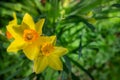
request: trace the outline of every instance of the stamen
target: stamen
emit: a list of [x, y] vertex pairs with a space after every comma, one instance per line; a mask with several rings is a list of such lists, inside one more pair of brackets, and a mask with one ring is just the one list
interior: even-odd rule
[[24, 40], [28, 42], [32, 42], [36, 40], [38, 37], [38, 33], [34, 30], [30, 29], [26, 29], [25, 31], [24, 29], [24, 33], [23, 36]]
[[50, 43], [46, 43], [42, 46], [41, 50], [43, 55], [48, 56], [49, 56], [54, 49], [54, 46]]

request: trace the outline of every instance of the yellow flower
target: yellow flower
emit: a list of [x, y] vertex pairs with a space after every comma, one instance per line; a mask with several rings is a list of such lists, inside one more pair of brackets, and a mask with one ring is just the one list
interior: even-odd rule
[[40, 73], [48, 66], [49, 66], [54, 69], [57, 70], [62, 70], [63, 68], [62, 61], [61, 63], [60, 57], [66, 54], [68, 50], [66, 48], [54, 46], [54, 45], [56, 41], [56, 36], [53, 36], [48, 39], [46, 38], [45, 37], [44, 42], [40, 48], [40, 51], [38, 55], [34, 60], [34, 71], [36, 74]]
[[45, 20], [43, 19], [41, 19], [36, 23], [35, 24], [31, 16], [27, 13], [26, 13], [23, 18], [21, 25], [17, 25], [17, 19], [15, 13], [14, 16], [14, 20], [10, 21], [10, 22], [7, 26], [7, 31], [9, 31], [12, 36], [13, 36], [14, 40], [7, 49], [8, 52], [17, 52], [17, 51], [22, 49], [26, 56], [31, 60], [35, 59], [34, 58], [37, 54], [39, 50], [39, 49], [38, 45], [40, 44], [39, 41], [42, 37], [39, 36], [42, 35], [42, 28]]

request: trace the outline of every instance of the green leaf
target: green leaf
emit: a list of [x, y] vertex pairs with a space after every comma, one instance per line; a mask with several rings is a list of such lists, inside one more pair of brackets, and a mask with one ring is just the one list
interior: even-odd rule
[[120, 8], [120, 4], [114, 4], [111, 6], [118, 8]]
[[80, 40], [79, 47], [78, 56], [79, 56], [78, 58], [79, 60], [82, 55], [82, 35], [80, 35]]
[[69, 59], [65, 56], [64, 55], [65, 63], [65, 64], [69, 72], [71, 72], [72, 66]]
[[72, 77], [72, 80], [82, 80], [78, 77], [80, 76], [77, 76], [73, 73], [71, 73]]
[[0, 71], [0, 75], [3, 74], [5, 74], [10, 71], [21, 66], [23, 63], [22, 61], [21, 63], [17, 64], [15, 64], [4, 70], [2, 70]]
[[71, 58], [67, 56], [70, 61], [71, 59], [71, 63], [72, 62], [79, 68], [87, 74], [91, 79], [92, 80], [94, 80], [94, 78], [85, 68], [76, 61]]
[[0, 1], [0, 6], [4, 7], [4, 8], [13, 10], [17, 11], [21, 11], [22, 9], [22, 5], [19, 3], [13, 4], [15, 3], [4, 2]]

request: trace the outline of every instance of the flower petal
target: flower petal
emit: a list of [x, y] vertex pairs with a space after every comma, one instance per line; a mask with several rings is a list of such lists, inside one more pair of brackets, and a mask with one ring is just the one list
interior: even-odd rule
[[11, 24], [17, 25], [17, 22], [16, 13], [13, 13], [13, 17], [14, 19], [13, 20], [8, 23]]
[[35, 29], [35, 25], [32, 17], [27, 13], [26, 13], [23, 18], [22, 25], [24, 23], [28, 25], [30, 29], [36, 30]]
[[54, 44], [56, 43], [56, 36], [49, 36], [51, 37], [45, 36], [40, 36], [40, 39], [39, 40], [42, 45], [44, 43], [47, 42]]
[[35, 43], [31, 43], [33, 44], [28, 44], [28, 46], [26, 46], [23, 50], [23, 51], [28, 59], [32, 60], [36, 57], [40, 50], [39, 51], [39, 46]]
[[50, 42], [55, 45], [56, 43], [56, 36], [51, 36], [50, 38]]
[[14, 40], [10, 45], [9, 47], [8, 45], [7, 51], [10, 52], [15, 52], [15, 53], [19, 50], [23, 48], [24, 45], [25, 47], [25, 42], [21, 40], [17, 39], [19, 40]]
[[60, 57], [64, 55], [68, 52], [67, 48], [59, 47], [55, 47], [54, 52], [52, 54], [56, 55]]
[[19, 34], [16, 33], [14, 29], [14, 27], [18, 27], [17, 22], [16, 14], [14, 12], [13, 15], [14, 19], [11, 21], [9, 23], [6, 27], [8, 32], [15, 38], [21, 37], [19, 35]]
[[7, 32], [8, 30], [10, 34], [15, 38], [20, 38], [21, 36], [17, 33], [15, 32], [18, 32], [14, 30], [14, 26], [15, 27], [13, 24], [9, 24], [8, 26], [7, 24]]
[[38, 33], [38, 34], [42, 34], [42, 28], [45, 21], [45, 19], [40, 19], [36, 24], [36, 29]]
[[37, 74], [43, 72], [41, 71], [45, 71], [44, 70], [48, 65], [48, 61], [46, 56], [39, 56], [35, 58], [34, 63], [34, 72]]
[[50, 67], [56, 70], [63, 70], [63, 66], [61, 61], [60, 60], [58, 56], [54, 55], [50, 55], [49, 57], [48, 55], [48, 62]]

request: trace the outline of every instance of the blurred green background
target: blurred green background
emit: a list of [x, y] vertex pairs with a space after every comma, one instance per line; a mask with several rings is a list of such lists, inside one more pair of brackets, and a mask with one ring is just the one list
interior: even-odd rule
[[[119, 80], [120, 78], [120, 72], [119, 74], [120, 68], [120, 0], [0, 0], [0, 80]], [[12, 21], [13, 17], [12, 16], [13, 12], [16, 12], [18, 19], [18, 23], [20, 24], [25, 13], [29, 13], [34, 19], [35, 23], [38, 19], [42, 18], [46, 18], [44, 19], [46, 20], [44, 25], [43, 30], [44, 35], [57, 35], [57, 45], [59, 46], [63, 46], [69, 49], [69, 53], [63, 57], [61, 59], [64, 65], [64, 70], [60, 72], [61, 71], [56, 71], [50, 68], [48, 68], [42, 73], [37, 75], [32, 72], [32, 68], [33, 62], [27, 59], [21, 50], [20, 52], [19, 50], [18, 54], [8, 53], [7, 54], [6, 49], [10, 43], [7, 39], [5, 34], [6, 32], [6, 26], [11, 19]]]

